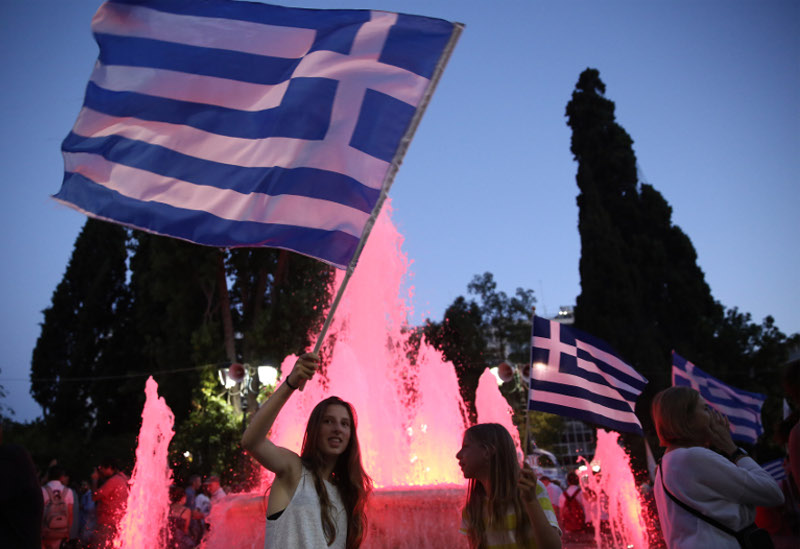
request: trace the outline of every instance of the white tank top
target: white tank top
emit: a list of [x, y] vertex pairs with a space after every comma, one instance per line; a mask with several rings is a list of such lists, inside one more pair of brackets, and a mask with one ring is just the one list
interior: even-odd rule
[[331, 505], [331, 515], [336, 531], [336, 537], [332, 545], [327, 545], [321, 521], [319, 498], [314, 485], [314, 478], [310, 471], [303, 467], [300, 481], [294, 494], [288, 505], [277, 519], [266, 521], [265, 542], [264, 549], [344, 549], [346, 545], [347, 529], [347, 516], [337, 488], [330, 482], [324, 481]]

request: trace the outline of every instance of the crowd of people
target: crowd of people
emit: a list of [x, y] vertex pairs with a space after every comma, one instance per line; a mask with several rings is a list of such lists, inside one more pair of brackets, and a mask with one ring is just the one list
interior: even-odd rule
[[[2, 426], [0, 426], [0, 549], [109, 549], [113, 547], [120, 523], [126, 508], [129, 491], [129, 479], [112, 457], [104, 458], [88, 478], [78, 483], [72, 482], [68, 473], [55, 459], [51, 462], [44, 475], [40, 475], [27, 450], [16, 444], [2, 444]], [[172, 485], [169, 489], [170, 504], [165, 549], [191, 549], [199, 545], [208, 529], [207, 518], [214, 504], [227, 496], [218, 476], [212, 475], [203, 480], [199, 475], [192, 475], [186, 486]]]
[[[785, 441], [788, 452], [786, 479], [780, 484], [733, 441], [728, 419], [708, 405], [696, 390], [686, 387], [670, 387], [653, 398], [651, 413], [661, 447], [665, 449], [652, 485], [643, 486], [642, 496], [652, 502], [660, 524], [661, 542], [669, 549], [742, 547], [764, 549], [776, 547], [770, 535], [783, 535], [791, 543], [800, 541], [800, 512], [797, 481], [800, 475], [800, 424], [787, 425]], [[242, 438], [242, 446], [258, 463], [275, 474], [267, 496], [265, 548], [358, 549], [367, 535], [366, 505], [373, 484], [362, 464], [356, 413], [350, 404], [334, 396], [319, 402], [309, 417], [300, 453], [278, 446], [268, 438], [271, 427], [295, 391], [314, 377], [320, 362], [316, 353], [302, 355], [284, 381], [255, 413]], [[608, 535], [607, 499], [584, 484], [576, 472], [568, 473], [565, 486], [544, 475], [538, 476], [527, 462], [520, 463], [513, 438], [501, 424], [476, 424], [465, 430], [461, 449], [454, 456], [469, 484], [459, 526], [466, 546], [474, 549], [515, 548], [555, 549], [569, 542], [576, 533], [600, 532], [601, 545], [614, 548], [614, 539]], [[111, 547], [127, 501], [130, 480], [111, 458], [102, 461], [88, 479], [74, 486], [65, 470], [53, 461], [43, 479], [38, 478], [29, 454], [19, 446], [3, 445], [0, 427], [0, 547], [59, 549], [82, 547], [105, 549]], [[168, 549], [191, 549], [199, 545], [207, 531], [209, 512], [227, 495], [217, 476], [191, 476], [186, 485], [169, 487]], [[785, 372], [786, 392], [800, 410], [800, 364], [795, 363]]]

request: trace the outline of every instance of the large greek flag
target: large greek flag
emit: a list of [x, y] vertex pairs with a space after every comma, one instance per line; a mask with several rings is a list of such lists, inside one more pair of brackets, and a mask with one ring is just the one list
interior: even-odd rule
[[557, 322], [534, 316], [532, 332], [531, 375], [529, 409], [547, 412], [578, 419], [614, 430], [642, 435], [641, 425], [634, 412], [636, 400], [648, 381], [628, 364], [605, 342], [581, 331]]
[[293, 250], [343, 268], [348, 264], [383, 198], [462, 26], [441, 20], [378, 11], [300, 9], [228, 0], [109, 0], [100, 7], [91, 24], [100, 50], [75, 127], [62, 144], [65, 167], [63, 186], [54, 198], [94, 217], [201, 244], [221, 247], [262, 246]]
[[764, 395], [750, 392], [735, 388], [726, 384], [703, 371], [690, 362], [673, 351], [672, 356], [672, 386], [688, 386], [696, 389], [710, 405], [728, 417], [730, 423], [733, 440], [754, 444], [763, 432], [761, 420], [761, 409], [766, 398]]

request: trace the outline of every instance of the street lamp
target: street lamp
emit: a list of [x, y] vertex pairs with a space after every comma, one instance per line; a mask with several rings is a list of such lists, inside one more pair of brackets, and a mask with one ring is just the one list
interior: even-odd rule
[[276, 367], [269, 365], [262, 365], [255, 367], [248, 364], [233, 363], [226, 367], [217, 369], [219, 381], [228, 396], [228, 402], [241, 409], [246, 411], [249, 394], [255, 397], [258, 393], [261, 385], [273, 385], [277, 382], [278, 372]]

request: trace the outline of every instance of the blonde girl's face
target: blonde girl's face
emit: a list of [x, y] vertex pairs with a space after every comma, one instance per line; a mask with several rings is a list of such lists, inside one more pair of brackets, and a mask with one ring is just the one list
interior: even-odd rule
[[461, 449], [456, 455], [463, 474], [466, 479], [478, 479], [487, 477], [490, 463], [490, 454], [489, 450], [475, 440], [469, 433], [465, 433]]

